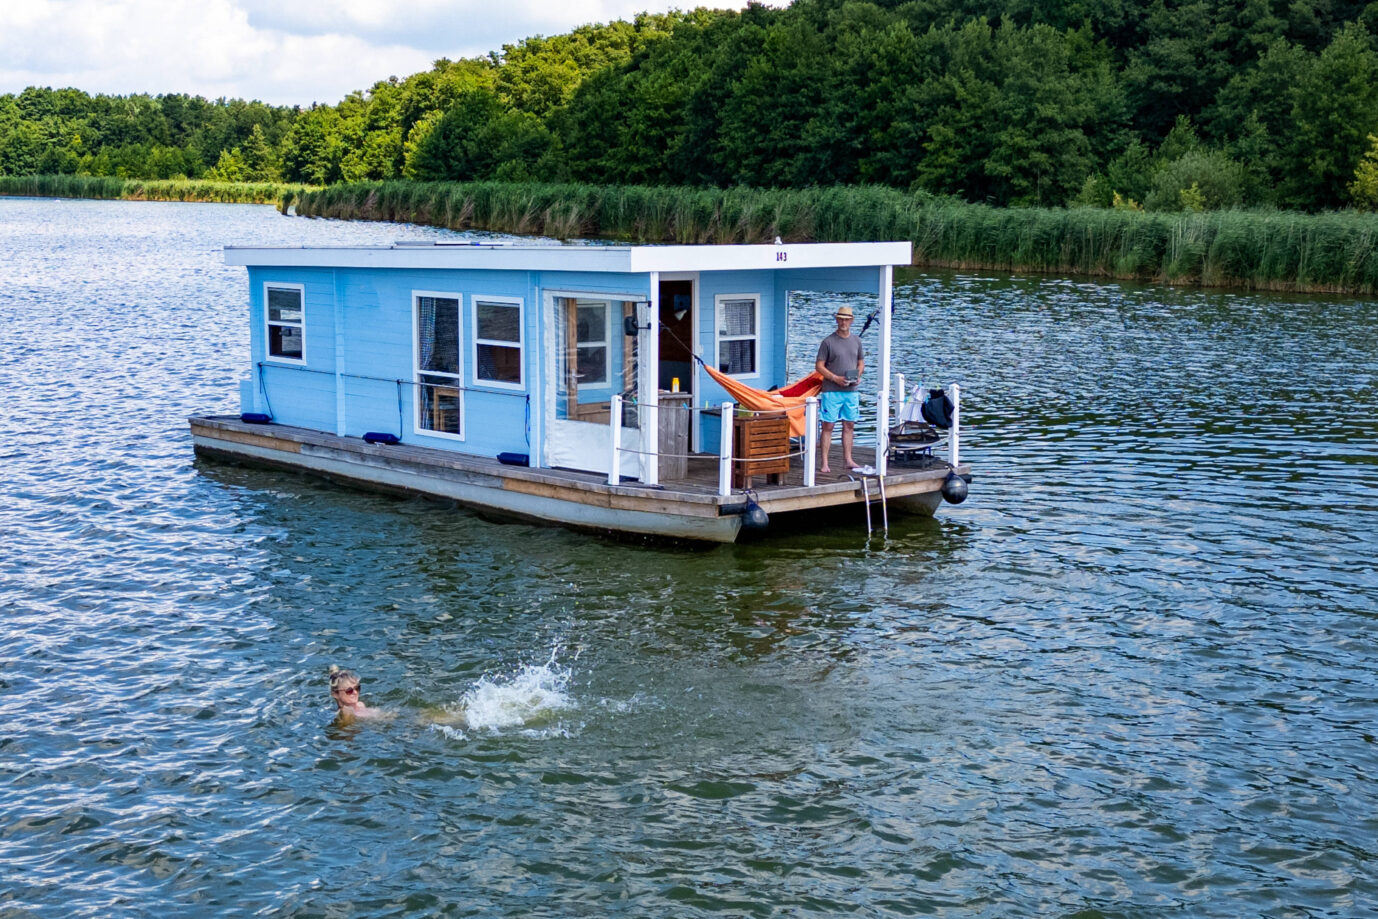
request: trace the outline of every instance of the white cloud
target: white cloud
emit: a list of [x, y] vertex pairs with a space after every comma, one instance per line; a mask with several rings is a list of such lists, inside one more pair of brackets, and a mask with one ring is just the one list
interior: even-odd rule
[[[275, 0], [25, 0], [0, 6], [0, 92], [18, 92], [28, 85], [71, 86], [93, 93], [185, 93], [258, 99], [276, 104], [335, 103], [351, 90], [365, 89], [377, 80], [427, 70], [435, 59], [476, 56], [536, 34], [558, 34], [582, 24], [630, 17], [644, 9], [659, 11], [696, 4], [641, 0], [505, 0], [323, 0], [319, 3]], [[709, 5], [742, 6], [721, 0]]]
[[[629, 18], [648, 8], [658, 11], [699, 4], [632, 0], [566, 0], [557, 4], [544, 0], [508, 0], [502, 3], [480, 0], [332, 0], [317, 4], [284, 4], [266, 0], [242, 0], [253, 24], [295, 34], [317, 34], [324, 31], [336, 31], [379, 42], [394, 42], [435, 51], [438, 55], [454, 57], [479, 55], [532, 35], [561, 33], [583, 24]], [[722, 6], [743, 5], [726, 2]]]

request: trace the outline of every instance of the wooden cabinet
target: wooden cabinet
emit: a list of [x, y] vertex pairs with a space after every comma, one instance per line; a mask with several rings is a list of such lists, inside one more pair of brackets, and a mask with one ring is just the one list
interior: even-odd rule
[[783, 413], [733, 418], [733, 488], [750, 488], [753, 476], [766, 475], [769, 484], [781, 484], [782, 476], [790, 470], [789, 418]]

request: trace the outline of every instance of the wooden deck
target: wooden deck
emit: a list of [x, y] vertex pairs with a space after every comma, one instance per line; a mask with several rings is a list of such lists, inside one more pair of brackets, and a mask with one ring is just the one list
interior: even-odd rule
[[[654, 487], [632, 481], [611, 486], [601, 473], [504, 465], [491, 458], [408, 444], [379, 445], [313, 430], [276, 424], [246, 424], [236, 416], [196, 416], [189, 419], [196, 451], [201, 454], [307, 471], [368, 488], [435, 495], [483, 509], [572, 526], [713, 541], [735, 540], [747, 495], [740, 489], [725, 497], [718, 494], [718, 456], [705, 455], [690, 457], [686, 476]], [[833, 474], [819, 474], [812, 489], [803, 485], [802, 457], [796, 457], [780, 484], [767, 484], [764, 477], [755, 478], [751, 496], [772, 517], [780, 513], [797, 520], [802, 513], [864, 502], [861, 478], [841, 471], [841, 448], [836, 442], [830, 460]], [[916, 510], [931, 513], [949, 469], [940, 459], [930, 468], [891, 466], [883, 482], [893, 510]], [[857, 446], [853, 457], [860, 462], [874, 464], [874, 448]], [[878, 480], [872, 476], [867, 484], [873, 495], [878, 489]]]

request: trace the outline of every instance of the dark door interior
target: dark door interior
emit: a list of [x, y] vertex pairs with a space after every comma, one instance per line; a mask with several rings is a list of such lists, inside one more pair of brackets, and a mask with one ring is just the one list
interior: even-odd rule
[[678, 379], [681, 392], [692, 392], [692, 345], [693, 337], [691, 299], [693, 286], [690, 280], [662, 281], [660, 285], [659, 386], [661, 390], [672, 390], [673, 379]]

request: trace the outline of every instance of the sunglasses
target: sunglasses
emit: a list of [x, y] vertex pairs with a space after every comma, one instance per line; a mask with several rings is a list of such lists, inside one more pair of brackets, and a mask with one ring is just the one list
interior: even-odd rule
[[337, 689], [336, 692], [343, 694], [357, 694], [360, 690], [362, 684], [358, 684], [347, 688]]

